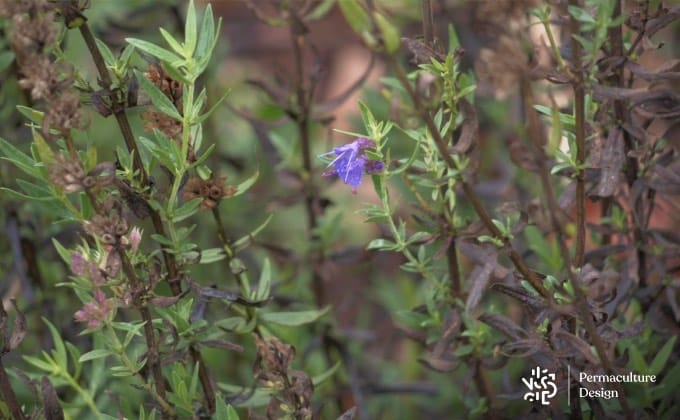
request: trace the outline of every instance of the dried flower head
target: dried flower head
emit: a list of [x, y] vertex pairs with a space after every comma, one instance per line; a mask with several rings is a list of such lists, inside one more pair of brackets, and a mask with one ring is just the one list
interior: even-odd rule
[[110, 185], [113, 181], [115, 177], [115, 165], [110, 162], [104, 162], [99, 164], [86, 174], [82, 166], [82, 162], [78, 159], [70, 159], [61, 153], [57, 154], [54, 162], [49, 165], [48, 170], [49, 176], [53, 183], [67, 193], [71, 193], [78, 192], [98, 186], [103, 186]]
[[480, 79], [489, 81], [493, 87], [496, 98], [503, 99], [512, 92], [510, 91], [517, 86], [519, 77], [529, 72], [529, 55], [522, 43], [521, 39], [507, 36], [502, 36], [492, 48], [485, 48], [481, 50], [476, 66], [477, 73]]
[[256, 376], [261, 380], [266, 381], [287, 374], [289, 367], [295, 357], [295, 348], [291, 345], [283, 343], [282, 341], [275, 337], [263, 339], [255, 336], [255, 342], [257, 350]]
[[23, 76], [19, 81], [19, 85], [22, 89], [30, 91], [32, 99], [36, 100], [48, 98], [53, 95], [58, 85], [59, 70], [46, 56], [37, 54], [29, 54], [19, 58], [21, 65], [21, 73]]
[[74, 91], [65, 91], [49, 101], [49, 105], [43, 121], [43, 133], [47, 138], [50, 130], [55, 130], [63, 134], [67, 133], [72, 129], [79, 128], [80, 112], [79, 114], [80, 101], [78, 93]]
[[82, 191], [86, 188], [83, 181], [86, 175], [79, 159], [68, 159], [64, 154], [58, 153], [53, 163], [49, 165], [48, 170], [49, 177], [55, 185], [59, 187], [66, 193], [70, 193]]
[[56, 42], [58, 31], [54, 23], [54, 13], [39, 13], [32, 16], [21, 14], [17, 14], [13, 16], [12, 23], [11, 40], [15, 48], [23, 52], [33, 51], [40, 53], [47, 47], [52, 45]]
[[128, 221], [123, 217], [121, 204], [112, 197], [110, 195], [102, 204], [101, 214], [96, 214], [89, 220], [84, 222], [84, 227], [87, 232], [98, 237], [106, 245], [122, 245], [121, 238], [128, 233], [129, 227]]
[[193, 177], [187, 181], [183, 188], [183, 199], [188, 201], [199, 197], [203, 199], [200, 206], [203, 210], [212, 208], [216, 206], [222, 198], [232, 196], [236, 191], [235, 187], [225, 185], [226, 177], [214, 177], [209, 180], [204, 180], [198, 177]]

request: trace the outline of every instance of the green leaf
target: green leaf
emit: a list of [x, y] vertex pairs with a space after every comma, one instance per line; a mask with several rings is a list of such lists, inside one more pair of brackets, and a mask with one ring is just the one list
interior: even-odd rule
[[184, 49], [180, 43], [167, 31], [164, 28], [160, 27], [159, 29], [161, 33], [161, 34], [170, 47], [178, 54], [184, 54]]
[[17, 105], [17, 109], [20, 113], [31, 121], [41, 126], [44, 119], [44, 112], [25, 106], [21, 105]]
[[34, 145], [38, 153], [40, 159], [43, 164], [48, 165], [55, 161], [54, 153], [43, 137], [37, 130], [33, 132]]
[[379, 29], [384, 43], [386, 53], [392, 54], [396, 52], [399, 48], [401, 43], [399, 31], [380, 13], [374, 13], [375, 21]]
[[6, 70], [14, 61], [15, 57], [14, 53], [11, 51], [3, 51], [0, 55], [0, 72], [2, 72]]
[[179, 222], [195, 214], [198, 210], [203, 200], [201, 197], [197, 197], [181, 205], [179, 208], [175, 209], [172, 219], [175, 223]]
[[184, 55], [187, 58], [193, 57], [196, 46], [197, 40], [197, 20], [195, 6], [193, 0], [190, 0], [187, 11], [186, 19], [185, 24], [185, 32]]
[[379, 239], [374, 239], [367, 245], [366, 249], [369, 250], [375, 249], [379, 250], [388, 251], [396, 250], [399, 246], [394, 242], [386, 239], [378, 238]]
[[452, 54], [453, 53], [459, 48], [460, 48], [460, 43], [457, 34], [453, 25], [449, 23], [448, 28], [448, 52]]
[[11, 196], [20, 200], [32, 201], [32, 200], [44, 202], [52, 202], [57, 203], [58, 201], [55, 197], [37, 197], [30, 195], [25, 194], [5, 187], [0, 187], [0, 191], [3, 191]]
[[213, 416], [213, 420], [240, 420], [238, 415], [235, 409], [230, 405], [226, 404], [222, 398], [218, 398], [217, 402], [215, 415]]
[[235, 254], [249, 245], [253, 238], [263, 230], [269, 223], [272, 220], [273, 214], [269, 214], [264, 222], [261, 224], [247, 235], [244, 236], [235, 241], [232, 245], [232, 249]]
[[258, 284], [258, 288], [252, 297], [252, 300], [259, 301], [265, 300], [269, 297], [271, 286], [271, 265], [269, 259], [265, 257], [263, 264]]
[[215, 322], [214, 325], [227, 331], [242, 334], [246, 334], [252, 332], [256, 326], [257, 319], [254, 317], [247, 321], [243, 318], [239, 317], [228, 317]]
[[569, 5], [568, 8], [568, 12], [577, 20], [584, 23], [596, 23], [595, 19], [585, 10], [577, 6]]
[[271, 398], [271, 391], [266, 389], [256, 388], [254, 390], [240, 386], [224, 383], [218, 383], [218, 387], [229, 394], [240, 395], [247, 393], [251, 397], [242, 402], [238, 403], [239, 406], [248, 407], [259, 407], [266, 406], [269, 402]]
[[343, 0], [338, 2], [338, 4], [345, 18], [352, 29], [357, 33], [362, 34], [371, 30], [371, 23], [369, 15], [359, 2], [358, 0]]
[[367, 137], [367, 135], [365, 134], [357, 133], [334, 128], [333, 131], [343, 134], [353, 137]]
[[222, 259], [226, 258], [226, 254], [222, 248], [211, 248], [209, 249], [205, 249], [201, 251], [201, 258], [198, 264], [207, 264], [222, 260]]
[[214, 25], [215, 27], [214, 17], [211, 5], [209, 3], [205, 10], [197, 42], [196, 50], [194, 56], [199, 61], [208, 55], [208, 49], [212, 44], [215, 36]]
[[113, 66], [116, 62], [115, 57], [106, 43], [95, 37], [95, 41], [105, 62], [108, 67]]
[[316, 20], [323, 18], [328, 13], [329, 13], [336, 1], [337, 0], [321, 0], [314, 9], [305, 16], [305, 21]]
[[[211, 143], [208, 147], [204, 153], [199, 157], [198, 157], [196, 161], [187, 168], [190, 169], [195, 167], [199, 173], [199, 176], [201, 176], [200, 173], [202, 170], [205, 174], [205, 168], [208, 167], [201, 166], [207, 159], [215, 149], [218, 143]], [[210, 176], [205, 178], [201, 178], [205, 180], [210, 179]]]
[[84, 362], [97, 359], [104, 358], [114, 353], [107, 349], [96, 349], [82, 355], [78, 360], [80, 362]]
[[154, 158], [171, 171], [177, 172], [178, 168], [176, 167], [176, 163], [173, 155], [170, 154], [167, 148], [160, 147], [155, 143], [151, 140], [145, 137], [141, 136], [138, 139], [139, 141], [144, 147]]
[[359, 100], [358, 105], [363, 123], [366, 128], [370, 131], [377, 125], [377, 121], [369, 108], [366, 104]]
[[236, 186], [236, 190], [232, 197], [235, 197], [240, 195], [246, 192], [257, 180], [259, 176], [259, 170], [258, 170], [250, 177], [241, 183]]
[[201, 123], [208, 118], [227, 97], [231, 91], [232, 90], [227, 90], [219, 99], [216, 103], [214, 103], [208, 111], [200, 116], [197, 121], [197, 123]]
[[341, 365], [341, 361], [338, 361], [334, 366], [319, 375], [313, 377], [312, 380], [312, 384], [313, 382], [315, 388], [322, 384], [323, 383], [329, 378], [338, 370]]
[[127, 367], [123, 366], [114, 366], [110, 368], [110, 375], [114, 377], [129, 377], [133, 376], [137, 372], [131, 372]]
[[474, 346], [469, 344], [465, 345], [463, 345], [458, 347], [454, 352], [453, 355], [459, 357], [470, 354], [474, 350]]
[[174, 63], [181, 59], [178, 55], [166, 49], [154, 44], [144, 40], [133, 38], [126, 38], [125, 40], [136, 48], [168, 64]]
[[36, 162], [30, 157], [22, 152], [4, 139], [0, 138], [0, 154], [4, 156], [2, 159], [10, 161], [25, 173], [36, 178], [42, 179], [40, 169], [36, 166]]
[[55, 348], [52, 353], [54, 356], [55, 361], [64, 371], [68, 371], [68, 358], [63, 340], [62, 341], [61, 335], [54, 325], [50, 321], [43, 317], [42, 318], [43, 322], [45, 322], [49, 329], [51, 333], [54, 342]]
[[629, 360], [629, 364], [632, 368], [633, 371], [640, 372], [649, 372], [648, 366], [643, 357], [639, 349], [632, 343], [628, 349], [630, 358]]
[[31, 356], [25, 356], [25, 355], [21, 357], [25, 360], [25, 361], [34, 366], [46, 372], [53, 372], [56, 370], [54, 365], [50, 363], [46, 362], [39, 358]]
[[139, 71], [135, 71], [135, 74], [139, 82], [141, 87], [145, 90], [155, 107], [161, 112], [179, 121], [182, 121], [182, 117], [168, 97], [161, 91]]
[[57, 239], [53, 237], [52, 242], [55, 248], [62, 259], [65, 263], [70, 265], [71, 261], [71, 253], [64, 247], [63, 247]]
[[26, 181], [22, 179], [16, 179], [17, 183], [22, 190], [27, 194], [37, 200], [54, 200], [55, 198], [51, 191], [45, 184], [41, 185], [36, 184]]
[[330, 311], [330, 306], [328, 306], [320, 310], [315, 310], [292, 312], [272, 312], [259, 314], [261, 320], [267, 322], [284, 326], [298, 326], [308, 324], [314, 322]]
[[666, 343], [659, 352], [658, 352], [649, 366], [648, 374], [653, 375], [658, 375], [664, 368], [671, 354], [674, 347], [677, 336], [672, 336]]

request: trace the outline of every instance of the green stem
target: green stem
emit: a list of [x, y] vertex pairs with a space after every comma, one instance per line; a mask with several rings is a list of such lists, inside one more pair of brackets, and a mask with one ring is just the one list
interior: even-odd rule
[[140, 377], [142, 386], [154, 399], [161, 407], [164, 412], [173, 417], [176, 415], [173, 408], [168, 404], [144, 378], [134, 364], [129, 358], [125, 352], [124, 347], [120, 341], [115, 331], [112, 327], [110, 323], [105, 323], [105, 330], [110, 340], [112, 341], [114, 354], [118, 357], [119, 361], [127, 368], [129, 372]]
[[97, 419], [104, 419], [101, 413], [98, 409], [95, 402], [90, 394], [81, 387], [75, 379], [71, 375], [66, 372], [62, 372], [62, 376], [68, 383], [84, 400], [86, 404], [90, 409]]

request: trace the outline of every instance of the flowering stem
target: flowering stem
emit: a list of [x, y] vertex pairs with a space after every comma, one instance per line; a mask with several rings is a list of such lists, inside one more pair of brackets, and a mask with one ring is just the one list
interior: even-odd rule
[[[514, 248], [508, 238], [504, 236], [500, 230], [496, 227], [477, 194], [471, 186], [463, 179], [458, 180], [466, 197], [485, 226], [492, 234], [493, 236], [502, 240], [504, 247], [507, 251], [509, 257], [513, 264], [520, 273], [538, 292], [544, 298], [550, 299], [550, 295], [534, 272], [530, 270], [519, 254]], [[398, 79], [413, 101], [416, 108], [431, 134], [441, 157], [446, 162], [448, 167], [457, 170], [457, 166], [450, 154], [446, 143], [440, 134], [431, 116], [423, 105], [419, 95], [415, 92], [408, 79], [404, 71], [394, 55], [390, 55], [389, 59]]]

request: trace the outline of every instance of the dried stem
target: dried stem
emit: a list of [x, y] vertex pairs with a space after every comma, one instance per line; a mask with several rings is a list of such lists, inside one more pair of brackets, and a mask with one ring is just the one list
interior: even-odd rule
[[422, 8], [423, 30], [424, 40], [430, 47], [434, 47], [435, 36], [434, 33], [434, 24], [432, 7], [431, 0], [422, 0]]
[[0, 390], [5, 402], [8, 407], [13, 419], [22, 420], [26, 419], [25, 415], [24, 415], [19, 402], [13, 390], [4, 366], [2, 362], [2, 355], [0, 355]]

